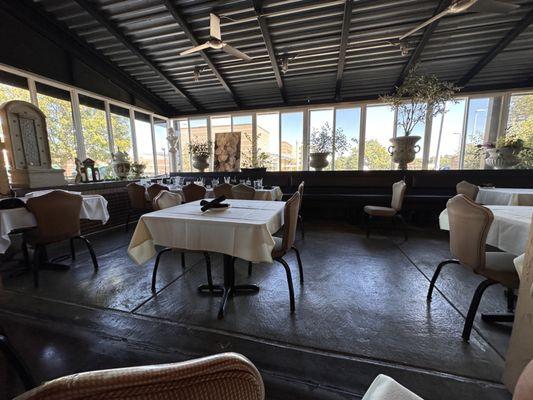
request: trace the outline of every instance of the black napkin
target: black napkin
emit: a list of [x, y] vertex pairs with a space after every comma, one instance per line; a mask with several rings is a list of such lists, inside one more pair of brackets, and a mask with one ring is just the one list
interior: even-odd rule
[[26, 205], [21, 199], [17, 198], [5, 198], [7, 199], [0, 200], [0, 210], [11, 209], [20, 208], [24, 208], [27, 206]]
[[200, 203], [201, 207], [201, 211], [204, 212], [212, 208], [225, 208], [229, 206], [230, 205], [226, 203], [224, 204], [221, 203], [225, 200], [226, 200], [225, 196], [221, 196], [216, 198], [211, 201], [203, 200]]

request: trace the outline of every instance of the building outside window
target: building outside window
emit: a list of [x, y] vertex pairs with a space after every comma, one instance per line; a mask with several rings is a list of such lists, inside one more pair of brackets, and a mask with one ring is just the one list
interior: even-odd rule
[[279, 150], [280, 152], [279, 131], [279, 112], [271, 113], [257, 114], [257, 159], [260, 166], [266, 167], [268, 171], [279, 171]]
[[281, 116], [281, 171], [298, 171], [303, 169], [303, 112], [294, 112], [290, 113], [282, 113]]

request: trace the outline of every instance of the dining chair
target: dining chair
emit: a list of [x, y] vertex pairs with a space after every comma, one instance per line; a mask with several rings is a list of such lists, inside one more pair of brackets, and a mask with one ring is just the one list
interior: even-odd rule
[[304, 181], [303, 181], [299, 184], [298, 189], [298, 191], [300, 195], [300, 200], [298, 218], [298, 222], [300, 226], [301, 234], [303, 240], [305, 237], [304, 226], [303, 221], [302, 210], [302, 206], [304, 190]]
[[470, 200], [475, 201], [478, 193], [479, 191], [479, 187], [464, 180], [463, 180], [456, 185], [456, 190], [457, 194], [461, 194], [464, 195], [470, 199]]
[[[71, 258], [75, 260], [75, 251], [74, 240], [80, 240], [85, 243], [89, 251], [95, 272], [98, 270], [98, 264], [95, 253], [89, 240], [80, 234], [80, 213], [83, 200], [81, 196], [57, 190], [41, 196], [28, 199], [26, 204], [27, 208], [34, 216], [37, 223], [36, 227], [23, 233], [23, 240], [22, 245], [24, 258], [27, 265], [30, 265], [27, 245], [31, 245], [34, 249], [33, 262], [31, 268], [33, 272], [34, 286], [38, 288], [39, 280], [39, 270], [42, 262], [46, 257], [46, 246], [55, 243], [70, 240]], [[56, 267], [60, 267], [69, 268], [60, 264], [55, 264]]]
[[146, 190], [148, 195], [148, 202], [152, 202], [159, 193], [164, 190], [169, 191], [169, 188], [166, 186], [155, 183], [155, 184], [150, 185]]
[[[519, 285], [519, 277], [515, 268], [513, 261], [516, 256], [505, 252], [485, 252], [487, 235], [494, 218], [492, 211], [485, 207], [476, 203], [464, 195], [457, 195], [448, 201], [447, 205], [450, 233], [450, 251], [453, 258], [441, 262], [437, 267], [431, 281], [427, 296], [428, 301], [431, 301], [433, 291], [438, 277], [444, 265], [455, 264], [461, 265], [472, 270], [472, 272], [485, 278], [478, 286], [472, 298], [463, 329], [462, 337], [465, 342], [469, 340], [475, 316], [481, 299], [484, 292], [488, 287], [499, 283], [507, 288], [508, 311], [512, 312], [514, 308], [514, 291]], [[489, 322], [510, 322], [514, 319], [512, 314], [503, 315], [499, 314], [482, 315], [483, 320]]]
[[240, 183], [232, 187], [232, 194], [234, 199], [249, 200], [253, 200], [255, 196], [255, 189], [252, 187], [242, 183]]
[[2, 354], [3, 358], [8, 365], [13, 367], [26, 391], [32, 389], [37, 386], [35, 382], [26, 365], [13, 346], [7, 335], [2, 327], [0, 327], [0, 354]]
[[366, 392], [361, 400], [423, 400], [423, 399], [387, 375], [379, 374], [374, 380]]
[[199, 399], [212, 400], [223, 399], [262, 400], [266, 397], [262, 377], [254, 365], [245, 357], [236, 353], [223, 353], [206, 357], [175, 363], [121, 368], [78, 373], [54, 379], [18, 396], [13, 400], [62, 400], [111, 399], [120, 400], [133, 399], [142, 400], [187, 399], [195, 400]]
[[225, 196], [227, 200], [228, 199], [233, 199], [232, 188], [234, 186], [228, 183], [223, 183], [218, 185], [213, 188], [214, 196], [216, 197]]
[[150, 202], [146, 197], [146, 191], [145, 187], [134, 182], [132, 182], [126, 186], [129, 202], [129, 207], [128, 212], [126, 218], [125, 229], [128, 233], [130, 219], [132, 214], [145, 213], [151, 211], [151, 207]]
[[[182, 198], [180, 194], [169, 192], [171, 191], [161, 191], [154, 200], [153, 205], [155, 210], [161, 210], [182, 204]], [[182, 268], [186, 268], [185, 257], [185, 251], [180, 249], [175, 249], [167, 247], [159, 251], [156, 258], [153, 271], [151, 288], [152, 292], [156, 292], [156, 281], [158, 268], [162, 254], [174, 250], [180, 251]], [[213, 287], [211, 267], [211, 260], [208, 252], [201, 252], [204, 256], [206, 263], [206, 268], [208, 284], [209, 287]], [[188, 251], [186, 252], [195, 253], [201, 253], [194, 251]]]
[[531, 400], [533, 397], [533, 361], [530, 361], [526, 366], [522, 372], [516, 384], [513, 395], [513, 400]]
[[184, 197], [184, 201], [186, 202], [190, 202], [204, 199], [206, 194], [206, 190], [205, 187], [196, 184], [191, 182], [182, 188], [182, 190]]
[[402, 180], [392, 184], [392, 198], [390, 207], [373, 206], [371, 205], [364, 206], [363, 213], [364, 217], [366, 217], [366, 235], [369, 239], [371, 226], [371, 221], [377, 218], [385, 218], [390, 219], [394, 226], [396, 218], [401, 222], [404, 229], [404, 235], [406, 242], [408, 239], [408, 234], [407, 225], [401, 213], [404, 198], [406, 190], [406, 183]]

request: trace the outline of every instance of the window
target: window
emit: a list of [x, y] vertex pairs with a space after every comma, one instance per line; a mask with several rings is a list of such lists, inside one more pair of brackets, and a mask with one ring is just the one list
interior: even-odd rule
[[507, 126], [507, 135], [510, 135], [514, 138], [523, 140], [524, 144], [524, 148], [518, 155], [521, 163], [516, 167], [529, 169], [533, 168], [533, 94], [517, 94], [511, 96]]
[[113, 177], [109, 164], [111, 159], [109, 139], [104, 102], [84, 95], [79, 95], [81, 123], [82, 127], [82, 132], [85, 146], [86, 156], [95, 161], [95, 166], [99, 169], [101, 178]]
[[469, 100], [467, 125], [465, 141], [463, 169], [484, 169], [484, 160], [483, 153], [478, 146], [488, 141], [488, 137], [489, 131], [488, 127], [489, 119], [489, 111], [491, 100], [490, 98], [475, 98]]
[[[330, 152], [333, 150], [327, 146], [323, 149], [317, 148], [317, 143], [320, 142], [324, 145], [326, 144], [328, 136], [332, 141], [333, 121], [333, 109], [324, 109], [320, 110], [309, 110], [310, 136], [310, 152], [322, 152], [326, 150]], [[331, 163], [323, 170], [331, 170], [332, 168], [331, 164], [332, 156], [328, 155], [328, 161]]]
[[270, 171], [279, 171], [279, 121], [279, 113], [275, 113], [261, 114], [257, 114], [257, 165], [265, 167]]
[[[410, 136], [417, 136], [421, 138], [417, 143], [421, 150], [417, 152], [414, 161], [408, 164], [408, 169], [413, 170], [421, 170], [423, 165], [423, 151], [424, 147], [425, 125], [425, 116], [424, 119], [420, 121], [414, 126], [411, 132]], [[397, 137], [404, 136], [405, 132], [402, 122], [404, 122], [403, 115], [404, 110], [398, 110], [397, 121], [397, 126], [396, 133]], [[413, 108], [410, 104], [407, 108], [408, 112]], [[422, 103], [415, 103], [419, 106], [422, 106]]]
[[30, 94], [28, 88], [27, 80], [25, 78], [2, 71], [0, 71], [0, 105], [7, 101], [16, 100], [21, 100], [29, 102], [31, 101]]
[[367, 106], [365, 130], [366, 134], [365, 140], [364, 159], [364, 170], [390, 170], [392, 166], [391, 157], [387, 149], [391, 144], [389, 139], [393, 137], [394, 119], [394, 113], [389, 106]]
[[189, 151], [190, 138], [189, 131], [189, 119], [177, 121], [176, 125], [177, 133], [179, 137], [180, 148], [181, 150], [180, 154], [181, 170], [184, 172], [191, 172], [191, 159]]
[[114, 152], [119, 151], [126, 152], [129, 156], [131, 162], [134, 158], [132, 139], [131, 121], [129, 115], [129, 110], [110, 103], [110, 113], [113, 136], [114, 148]]
[[291, 113], [282, 113], [281, 116], [281, 171], [298, 171], [303, 169], [303, 112], [295, 112]]
[[253, 166], [253, 129], [252, 122], [253, 120], [251, 115], [237, 116], [232, 116], [233, 130], [235, 132], [241, 132], [241, 168], [249, 168]]
[[460, 169], [460, 161], [461, 145], [463, 126], [465, 105], [466, 99], [458, 99], [457, 102], [451, 101], [447, 102], [445, 113], [434, 117], [432, 125], [431, 141], [428, 168], [437, 170]]
[[135, 112], [135, 124], [136, 140], [138, 156], [138, 162], [145, 165], [145, 175], [152, 176], [155, 174], [154, 157], [153, 150], [152, 133], [149, 115], [139, 112]]
[[156, 154], [156, 158], [157, 174], [166, 174], [170, 172], [169, 156], [168, 151], [168, 143], [166, 138], [167, 134], [167, 123], [165, 120], [154, 118], [154, 130], [155, 134]]
[[57, 168], [64, 169], [66, 178], [74, 178], [76, 174], [75, 159], [77, 156], [77, 141], [73, 123], [72, 110], [70, 99], [70, 92], [50, 86], [38, 82], [36, 84], [38, 105], [46, 116], [46, 121], [52, 164], [53, 168]]
[[347, 146], [346, 150], [336, 149], [334, 163], [334, 170], [358, 170], [359, 151], [358, 140], [359, 142], [361, 109], [357, 107], [354, 108], [350, 108], [336, 109], [335, 122], [336, 129], [335, 136], [335, 142], [339, 144], [339, 140], [344, 140]]

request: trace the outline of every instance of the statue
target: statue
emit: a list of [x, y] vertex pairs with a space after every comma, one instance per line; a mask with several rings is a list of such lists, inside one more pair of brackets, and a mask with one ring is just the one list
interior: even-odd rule
[[177, 146], [179, 137], [176, 135], [175, 130], [171, 127], [168, 128], [167, 139], [166, 137], [169, 147], [169, 152], [170, 164], [171, 172], [176, 172], [177, 170], [177, 160], [176, 156], [178, 149], [177, 151]]

